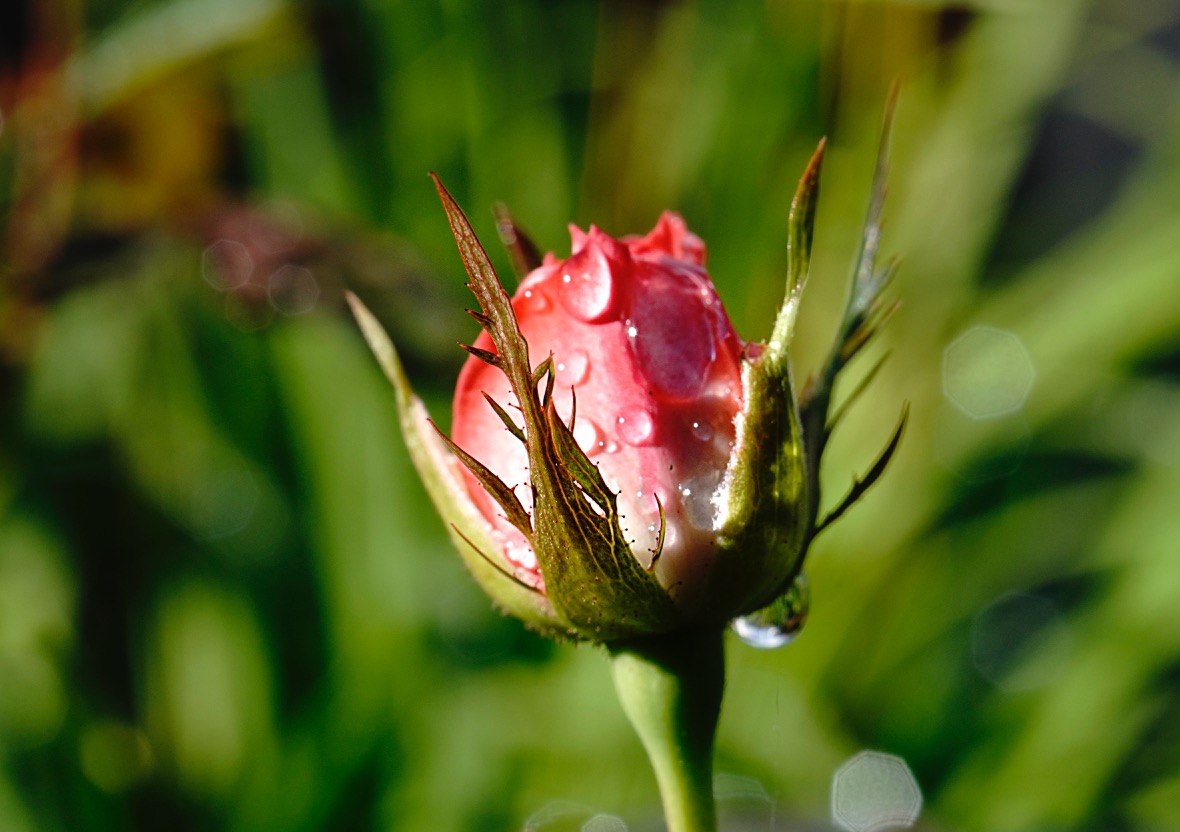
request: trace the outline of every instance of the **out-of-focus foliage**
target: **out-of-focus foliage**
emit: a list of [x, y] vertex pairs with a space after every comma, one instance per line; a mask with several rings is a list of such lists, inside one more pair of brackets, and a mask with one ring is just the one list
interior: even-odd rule
[[401, 2], [241, 0], [17, 0], [0, 14], [0, 830], [446, 830], [608, 828], [611, 814], [638, 830], [660, 828], [654, 782], [595, 651], [549, 645], [489, 610], [448, 545], [400, 446], [390, 393], [340, 305], [342, 286], [354, 288], [385, 321], [440, 420], [471, 327], [458, 259], [425, 172], [437, 169], [490, 243], [497, 199], [546, 247], [565, 250], [565, 222], [596, 223], [615, 234], [646, 230], [662, 208], [678, 208], [710, 246], [712, 272], [741, 332], [765, 334], [782, 291], [784, 223], [792, 186], [817, 138], [829, 135], [813, 272], [797, 342], [797, 369], [805, 373], [831, 335], [859, 229], [885, 90], [902, 77], [885, 250], [904, 255], [894, 291], [905, 303], [884, 336], [892, 356], [833, 444], [825, 473], [832, 503], [887, 437], [902, 398], [912, 402], [910, 431], [884, 483], [812, 549], [813, 616], [799, 641], [774, 653], [732, 644], [728, 698], [719, 733], [718, 784], [725, 830], [827, 828], [832, 774], [862, 748], [903, 757], [923, 790], [922, 828], [972, 830], [1175, 830], [1180, 818], [1180, 7], [1166, 0], [929, 3], [809, 2]]

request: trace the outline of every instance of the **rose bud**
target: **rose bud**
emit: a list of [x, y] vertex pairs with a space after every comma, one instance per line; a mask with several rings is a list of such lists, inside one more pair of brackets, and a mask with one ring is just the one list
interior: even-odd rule
[[509, 298], [461, 210], [436, 178], [436, 184], [481, 310], [471, 313], [483, 328], [458, 379], [450, 439], [433, 430], [422, 405], [413, 395], [387, 337], [359, 302], [350, 297], [363, 330], [397, 390], [404, 431], [414, 460], [472, 573], [500, 606], [542, 631], [605, 643], [687, 628], [711, 628], [766, 607], [791, 590], [812, 537], [856, 499], [882, 471], [900, 436], [901, 425], [869, 474], [823, 522], [817, 522], [819, 458], [829, 433], [828, 408], [834, 376], [877, 330], [890, 311], [876, 300], [891, 271], [874, 269], [881, 188], [877, 187], [843, 330], [826, 364], [802, 397], [795, 395], [787, 353], [809, 260], [822, 143], [800, 183], [789, 219], [787, 296], [767, 344], [747, 344], [737, 335], [705, 270], [705, 246], [676, 214], [665, 213], [647, 236], [616, 239], [593, 227], [586, 233], [571, 227], [572, 253], [565, 261], [547, 254]]

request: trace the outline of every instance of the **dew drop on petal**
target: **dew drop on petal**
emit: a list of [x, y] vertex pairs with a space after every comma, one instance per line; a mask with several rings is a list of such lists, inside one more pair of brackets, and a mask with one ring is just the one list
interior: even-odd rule
[[671, 301], [656, 297], [634, 312], [636, 317], [627, 332], [643, 376], [664, 395], [677, 400], [689, 400], [698, 396], [707, 378], [709, 369], [717, 354], [707, 322], [694, 310], [686, 311]]
[[588, 246], [567, 261], [558, 286], [559, 296], [565, 309], [576, 317], [587, 322], [596, 322], [604, 318], [614, 305], [614, 287], [609, 264], [604, 254], [594, 246]]
[[573, 350], [567, 355], [557, 360], [555, 366], [555, 375], [557, 383], [565, 387], [577, 386], [585, 381], [589, 372], [589, 360], [587, 354], [581, 350]]
[[652, 415], [642, 408], [636, 407], [627, 410], [620, 414], [617, 419], [618, 436], [626, 443], [637, 446], [648, 444], [654, 439], [655, 427]]
[[575, 440], [580, 448], [590, 456], [600, 452], [604, 449], [604, 444], [601, 439], [602, 433], [596, 424], [588, 418], [580, 417], [576, 420], [573, 430]]
[[806, 576], [800, 573], [786, 592], [766, 607], [749, 615], [738, 618], [732, 623], [733, 630], [747, 645], [760, 649], [774, 649], [784, 646], [794, 640], [802, 629], [809, 611], [810, 594]]
[[692, 421], [691, 426], [693, 436], [698, 440], [702, 442], [709, 442], [713, 437], [713, 429], [706, 421]]
[[521, 305], [522, 311], [533, 313], [539, 313], [547, 311], [550, 307], [550, 303], [545, 294], [538, 289], [526, 289], [520, 296], [519, 304]]

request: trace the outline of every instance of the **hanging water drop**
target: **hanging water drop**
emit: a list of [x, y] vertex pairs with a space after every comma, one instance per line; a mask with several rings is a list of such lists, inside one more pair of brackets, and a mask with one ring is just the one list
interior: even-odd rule
[[810, 600], [809, 586], [805, 574], [799, 573], [788, 590], [768, 606], [749, 615], [736, 619], [732, 625], [734, 631], [747, 645], [760, 649], [773, 649], [784, 646], [794, 640], [802, 629], [808, 615]]

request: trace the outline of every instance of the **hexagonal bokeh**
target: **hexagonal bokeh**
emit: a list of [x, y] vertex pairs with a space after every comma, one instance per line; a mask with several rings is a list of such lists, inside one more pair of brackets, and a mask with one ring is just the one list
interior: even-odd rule
[[628, 826], [622, 819], [613, 815], [599, 813], [595, 815], [586, 821], [582, 826], [580, 832], [628, 832]]
[[713, 791], [717, 809], [719, 830], [744, 830], [764, 832], [775, 828], [776, 804], [766, 787], [757, 778], [729, 773], [716, 773], [713, 779]]
[[974, 326], [953, 341], [944, 351], [943, 370], [943, 390], [947, 399], [966, 415], [974, 419], [990, 419], [1014, 413], [1022, 408], [1034, 384], [1036, 371], [1027, 350], [1017, 335], [1009, 331], [989, 326]]
[[247, 247], [239, 241], [228, 239], [219, 239], [206, 247], [202, 254], [201, 267], [203, 278], [215, 288], [221, 290], [231, 290], [242, 286], [250, 280], [254, 267], [253, 260]]
[[523, 832], [548, 832], [548, 830], [572, 830], [576, 829], [580, 832], [628, 832], [629, 827], [623, 819], [614, 815], [593, 811], [589, 806], [569, 801], [555, 800], [547, 803], [529, 816], [524, 823]]
[[303, 314], [315, 308], [320, 296], [320, 286], [313, 272], [304, 266], [288, 264], [278, 268], [269, 276], [267, 286], [267, 297], [275, 310], [285, 315], [291, 316]]
[[880, 752], [867, 750], [858, 753], [843, 764], [833, 776], [831, 805], [834, 824], [850, 832], [882, 832], [889, 829], [908, 828], [915, 823], [921, 811], [922, 795], [917, 783], [906, 763], [900, 757]]

